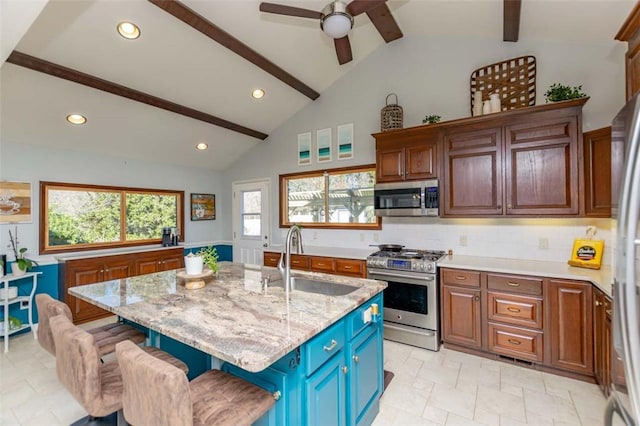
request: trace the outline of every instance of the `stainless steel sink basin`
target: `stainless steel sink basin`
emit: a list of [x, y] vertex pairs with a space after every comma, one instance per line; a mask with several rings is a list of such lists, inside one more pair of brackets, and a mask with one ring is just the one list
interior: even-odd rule
[[[359, 289], [361, 287], [356, 286], [320, 280], [297, 277], [291, 277], [293, 291], [294, 290], [332, 296], [340, 296], [349, 294]], [[283, 280], [269, 282], [269, 286], [285, 287]]]

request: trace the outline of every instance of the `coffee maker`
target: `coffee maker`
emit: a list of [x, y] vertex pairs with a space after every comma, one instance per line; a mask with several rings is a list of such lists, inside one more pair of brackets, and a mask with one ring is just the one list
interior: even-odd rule
[[163, 247], [167, 247], [172, 245], [172, 231], [171, 227], [163, 227], [162, 230], [162, 245]]

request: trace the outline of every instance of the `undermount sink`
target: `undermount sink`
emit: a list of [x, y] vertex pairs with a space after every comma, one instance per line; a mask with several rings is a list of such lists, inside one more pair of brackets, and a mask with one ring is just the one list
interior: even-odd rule
[[[292, 289], [294, 290], [332, 296], [340, 296], [349, 294], [359, 289], [361, 287], [356, 286], [320, 280], [297, 277], [291, 277]], [[285, 287], [282, 279], [269, 283], [269, 286]]]

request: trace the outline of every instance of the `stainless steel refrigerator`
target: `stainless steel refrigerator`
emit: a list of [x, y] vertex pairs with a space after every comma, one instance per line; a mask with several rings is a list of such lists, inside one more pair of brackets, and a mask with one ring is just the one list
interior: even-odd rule
[[640, 210], [640, 97], [634, 96], [612, 121], [612, 192], [614, 208], [613, 212], [616, 219], [616, 244], [614, 258], [613, 323], [613, 343], [610, 361], [612, 383], [605, 418], [605, 425], [620, 424], [613, 418], [618, 417], [627, 425], [640, 426], [640, 234], [639, 230]]

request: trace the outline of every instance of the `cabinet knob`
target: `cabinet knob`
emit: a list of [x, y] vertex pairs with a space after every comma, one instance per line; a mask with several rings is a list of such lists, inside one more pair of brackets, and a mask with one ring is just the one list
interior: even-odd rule
[[353, 357], [353, 361], [356, 363], [360, 362], [359, 361], [359, 356], [355, 355]]
[[511, 312], [518, 313], [521, 311], [519, 308], [509, 307], [506, 309]]
[[348, 371], [348, 367], [347, 366], [343, 366], [342, 369], [342, 371], [345, 375]]
[[517, 345], [516, 346], [521, 344], [521, 342], [517, 340], [513, 339], [508, 339], [507, 341], [513, 345]]
[[480, 297], [478, 296], [474, 296], [474, 301], [480, 301]]
[[507, 208], [511, 209], [512, 208], [512, 204], [507, 204]]
[[602, 306], [603, 303], [600, 301], [596, 300], [595, 302], [595, 306], [597, 307]]

